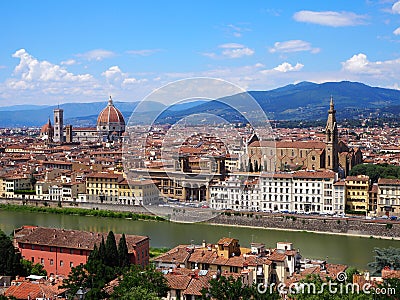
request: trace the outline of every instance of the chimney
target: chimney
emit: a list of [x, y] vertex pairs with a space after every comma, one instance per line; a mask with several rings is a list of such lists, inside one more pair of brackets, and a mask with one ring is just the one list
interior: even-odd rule
[[202, 247], [205, 248], [206, 246], [206, 240], [203, 240], [202, 243]]

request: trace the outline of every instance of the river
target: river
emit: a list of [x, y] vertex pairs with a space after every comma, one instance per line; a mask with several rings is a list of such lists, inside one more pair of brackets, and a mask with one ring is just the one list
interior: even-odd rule
[[5, 211], [0, 211], [0, 229], [10, 235], [14, 229], [26, 225], [32, 225], [99, 232], [107, 232], [111, 230], [115, 233], [146, 235], [150, 237], [150, 247], [173, 247], [179, 244], [188, 244], [192, 243], [201, 244], [202, 240], [212, 243], [216, 242], [222, 237], [232, 237], [237, 238], [242, 246], [248, 247], [251, 242], [262, 242], [268, 247], [274, 247], [278, 241], [285, 241], [292, 242], [295, 248], [300, 250], [303, 257], [325, 259], [329, 262], [354, 266], [362, 270], [367, 269], [367, 263], [374, 260], [374, 247], [384, 248], [389, 247], [400, 247], [400, 241], [338, 235], [332, 235], [302, 232], [234, 227], [203, 224], [187, 224], [167, 222], [145, 221], [136, 221], [124, 219], [105, 218], [86, 216], [62, 215], [45, 213]]

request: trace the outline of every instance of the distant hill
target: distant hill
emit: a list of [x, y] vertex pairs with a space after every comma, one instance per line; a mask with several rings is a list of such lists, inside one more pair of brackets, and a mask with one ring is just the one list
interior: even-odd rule
[[[267, 91], [250, 91], [249, 93], [266, 113], [269, 119], [282, 120], [320, 120], [326, 118], [330, 97], [333, 96], [338, 119], [367, 117], [365, 116], [380, 117], [385, 116], [398, 117], [400, 113], [400, 91], [391, 89], [373, 87], [357, 82], [341, 81], [343, 82], [330, 82], [319, 84], [308, 82], [293, 84]], [[157, 102], [149, 102], [142, 106], [141, 112], [134, 115], [142, 122], [150, 122], [151, 111], [159, 111], [166, 109], [157, 121], [161, 123], [173, 123], [185, 116], [201, 113], [207, 113], [219, 115], [230, 122], [236, 122], [243, 121], [243, 117], [234, 112], [231, 108], [216, 101], [193, 101], [168, 108]], [[54, 106], [16, 105], [18, 106], [0, 107], [0, 127], [31, 126], [42, 126], [47, 120], [49, 116], [52, 120]], [[92, 126], [96, 124], [97, 115], [106, 106], [108, 102], [93, 102], [91, 103], [67, 103], [59, 106], [64, 109], [65, 123], [75, 126]], [[139, 102], [115, 102], [115, 106], [121, 111], [127, 121]], [[242, 93], [224, 98], [224, 102], [230, 104], [234, 103], [239, 110], [244, 107], [242, 102], [246, 100]]]
[[[375, 117], [386, 116], [398, 116], [400, 109], [400, 91], [396, 90], [368, 86], [361, 83], [344, 81], [342, 82], [330, 82], [319, 84], [308, 82], [302, 82], [298, 84], [293, 84], [268, 91], [249, 91], [249, 93], [266, 113], [269, 119], [284, 120], [314, 120], [325, 119], [331, 95], [334, 99], [335, 107], [338, 111], [337, 116], [339, 119], [350, 118], [358, 118], [362, 116], [371, 116]], [[171, 122], [191, 114], [206, 112], [220, 115], [228, 118], [237, 119], [238, 117], [230, 108], [217, 101], [212, 101], [193, 108], [164, 116], [165, 119]], [[238, 94], [224, 98], [224, 102], [230, 104], [235, 102], [235, 107], [240, 109], [245, 97], [241, 94]], [[164, 122], [161, 118], [160, 122]]]

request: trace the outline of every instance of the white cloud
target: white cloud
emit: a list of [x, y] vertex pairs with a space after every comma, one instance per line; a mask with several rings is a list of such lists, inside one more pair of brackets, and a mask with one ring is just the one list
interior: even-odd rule
[[296, 21], [301, 22], [317, 24], [327, 26], [335, 27], [352, 26], [365, 24], [366, 16], [356, 14], [352, 12], [348, 12], [344, 11], [343, 12], [329, 11], [320, 11], [322, 12], [304, 10], [295, 13], [293, 17]]
[[398, 35], [400, 35], [400, 27], [399, 27], [393, 31], [393, 34]]
[[304, 67], [304, 65], [299, 63], [295, 63], [297, 64], [294, 66], [287, 62], [285, 62], [274, 68], [274, 70], [281, 72], [299, 71], [300, 70]]
[[320, 48], [313, 48], [310, 43], [302, 40], [288, 40], [290, 41], [278, 42], [274, 43], [274, 47], [270, 48], [269, 50], [271, 53], [280, 52], [286, 53], [293, 52], [308, 51], [312, 53], [316, 53], [320, 52]]
[[80, 54], [75, 55], [89, 61], [99, 61], [103, 60], [107, 58], [110, 58], [115, 56], [115, 53], [111, 51], [100, 49], [96, 49]]
[[381, 61], [377, 61], [373, 62], [369, 61], [366, 55], [362, 53], [354, 55], [351, 58], [344, 62], [342, 62], [342, 70], [352, 73], [359, 74], [364, 74], [382, 77], [395, 77], [400, 78], [400, 59]]
[[236, 25], [231, 24], [227, 24], [229, 25], [226, 25], [226, 31], [231, 35], [238, 38], [243, 36], [243, 33], [246, 32], [250, 31], [251, 30], [245, 27], [241, 27]]
[[76, 64], [76, 61], [73, 59], [68, 59], [70, 60], [63, 61], [62, 60], [61, 65], [72, 65]]
[[131, 55], [138, 56], [148, 56], [161, 51], [161, 49], [143, 49], [139, 50], [129, 50], [125, 52], [129, 54]]
[[119, 67], [120, 66], [113, 66], [108, 69], [108, 70], [105, 71], [100, 75], [104, 76], [109, 84], [118, 87], [119, 85], [124, 86], [146, 82], [147, 82], [147, 79], [139, 79], [131, 77], [130, 78], [128, 73], [123, 73]]
[[13, 54], [12, 57], [20, 59], [20, 63], [15, 67], [14, 72], [14, 76], [20, 76], [22, 81], [30, 82], [39, 81], [37, 82], [54, 81], [62, 82], [69, 81], [67, 82], [86, 81], [92, 79], [92, 76], [88, 74], [79, 75], [75, 75], [69, 72], [65, 69], [59, 65], [53, 64], [47, 61], [40, 61], [35, 58], [28, 53], [27, 53], [25, 49], [20, 49]]
[[254, 50], [245, 46], [241, 44], [235, 43], [225, 43], [227, 44], [222, 44], [218, 46], [218, 48], [223, 49], [220, 54], [218, 54], [214, 52], [206, 52], [200, 53], [204, 56], [215, 59], [224, 58], [229, 58], [231, 59], [236, 58], [240, 58], [246, 56], [250, 56], [254, 54], [255, 52]]
[[227, 44], [222, 44], [218, 46], [219, 48], [228, 49], [244, 48], [245, 46], [241, 44], [235, 43], [225, 43]]
[[392, 12], [396, 14], [400, 14], [400, 1], [398, 1], [394, 3], [392, 7]]

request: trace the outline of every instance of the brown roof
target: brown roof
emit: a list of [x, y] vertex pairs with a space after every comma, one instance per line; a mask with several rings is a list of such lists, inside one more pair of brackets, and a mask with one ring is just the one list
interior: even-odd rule
[[190, 253], [186, 250], [187, 246], [183, 245], [180, 245], [159, 256], [153, 259], [155, 260], [152, 261], [162, 262], [177, 263], [184, 264], [190, 256]]
[[272, 261], [284, 261], [286, 257], [286, 254], [285, 253], [281, 253], [277, 251], [274, 251], [269, 257], [268, 255], [268, 259]]
[[383, 178], [379, 178], [378, 180], [378, 184], [387, 185], [400, 185], [400, 179], [393, 179]]
[[237, 240], [232, 238], [228, 238], [224, 237], [225, 238], [222, 238], [219, 240], [217, 244], [219, 245], [223, 244], [224, 246], [228, 246], [235, 241], [239, 241]]
[[191, 280], [191, 277], [186, 274], [177, 274], [169, 273], [163, 276], [167, 279], [167, 283], [170, 289], [181, 290], [185, 290], [188, 286]]
[[[18, 243], [31, 244], [47, 246], [63, 247], [67, 248], [91, 250], [93, 249], [95, 244], [100, 244], [103, 236], [105, 240], [108, 233], [98, 233], [74, 230], [67, 230], [63, 229], [39, 227], [28, 226], [16, 230], [14, 237]], [[145, 236], [133, 235], [125, 235], [129, 253], [133, 253], [134, 250], [137, 244], [150, 238]], [[120, 234], [115, 234], [116, 241], [118, 242], [122, 235]]]

